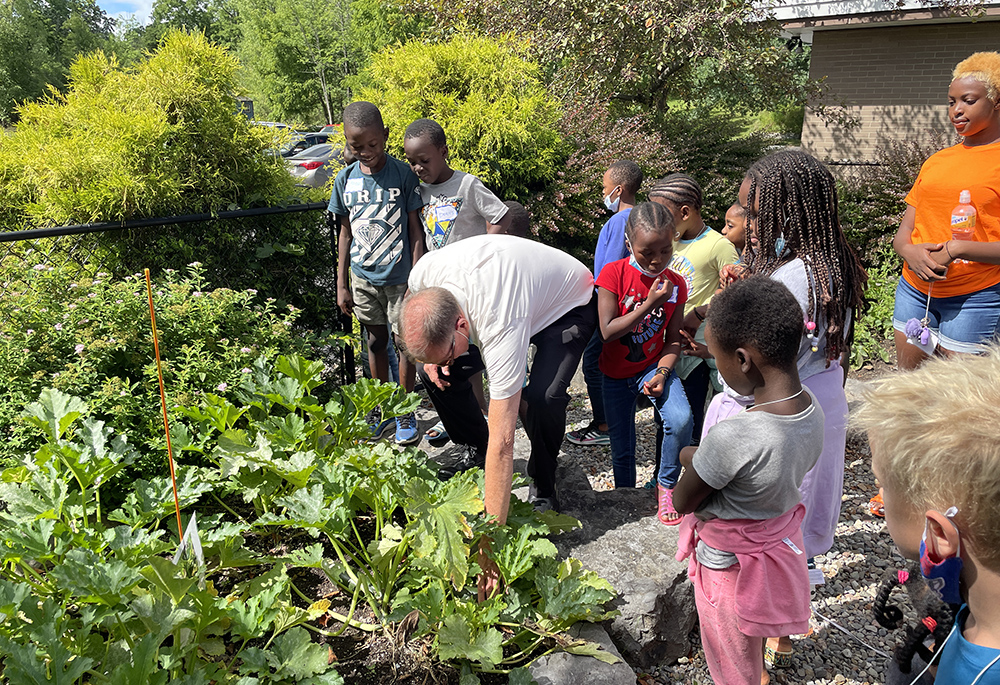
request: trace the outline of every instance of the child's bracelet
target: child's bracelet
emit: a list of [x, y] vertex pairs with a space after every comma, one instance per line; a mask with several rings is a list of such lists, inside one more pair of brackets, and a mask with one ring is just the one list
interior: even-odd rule
[[671, 368], [667, 367], [658, 367], [655, 372], [654, 375], [658, 374], [662, 374], [665, 378], [669, 376], [672, 370]]
[[949, 242], [945, 242], [945, 248], [950, 260], [954, 261], [954, 257], [951, 255], [949, 246]]
[[696, 306], [693, 310], [696, 316], [699, 320], [700, 321], [705, 321], [706, 316], [700, 313], [697, 307]]

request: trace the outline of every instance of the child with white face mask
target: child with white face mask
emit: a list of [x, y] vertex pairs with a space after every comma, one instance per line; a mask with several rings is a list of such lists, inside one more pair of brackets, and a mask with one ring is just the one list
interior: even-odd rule
[[[868, 431], [873, 470], [882, 485], [886, 526], [902, 556], [920, 560], [921, 573], [946, 602], [961, 605], [946, 639], [935, 647], [929, 670], [938, 684], [1000, 683], [1000, 409], [1000, 348], [993, 346], [983, 356], [961, 355], [951, 359], [931, 359], [914, 371], [877, 380], [864, 394], [864, 403], [851, 418]], [[911, 672], [903, 682], [919, 682]]]
[[605, 415], [608, 422], [616, 487], [634, 487], [636, 474], [634, 409], [639, 393], [649, 397], [663, 424], [663, 439], [657, 467], [658, 517], [665, 525], [676, 525], [680, 520], [672, 504], [672, 489], [680, 474], [679, 451], [691, 441], [692, 413], [680, 381], [674, 371], [681, 349], [681, 327], [688, 288], [684, 278], [670, 269], [675, 227], [670, 211], [655, 203], [647, 202], [634, 207], [624, 230], [630, 257], [606, 264], [597, 278], [600, 334], [604, 342], [599, 361], [604, 378], [603, 390]]

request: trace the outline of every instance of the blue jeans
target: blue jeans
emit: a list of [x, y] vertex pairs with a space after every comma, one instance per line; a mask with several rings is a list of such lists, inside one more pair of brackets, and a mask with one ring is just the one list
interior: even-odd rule
[[[657, 368], [655, 363], [643, 372], [627, 379], [613, 379], [605, 376], [603, 390], [606, 417], [609, 427], [615, 487], [634, 487], [636, 477], [635, 454], [635, 405], [644, 383], [652, 380]], [[673, 488], [680, 475], [679, 451], [690, 443], [693, 429], [692, 412], [680, 380], [676, 373], [671, 372], [660, 397], [650, 398], [662, 422], [663, 438], [657, 474], [657, 482], [667, 488]]]
[[933, 297], [933, 288], [929, 311], [927, 307], [927, 297], [900, 276], [896, 289], [893, 318], [894, 329], [904, 333], [906, 321], [911, 318], [922, 319], [926, 309], [929, 320], [929, 327], [940, 335], [940, 347], [952, 352], [971, 354], [981, 353], [986, 345], [995, 341], [1000, 333], [1000, 284], [968, 294], [944, 298]]
[[598, 361], [604, 344], [600, 336], [600, 331], [596, 330], [584, 351], [582, 359], [582, 369], [589, 399], [591, 402], [594, 425], [606, 424], [604, 408], [603, 390], [604, 374], [600, 371]]

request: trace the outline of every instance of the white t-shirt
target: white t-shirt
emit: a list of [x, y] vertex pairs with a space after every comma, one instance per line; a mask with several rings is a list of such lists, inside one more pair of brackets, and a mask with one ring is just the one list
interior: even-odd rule
[[593, 294], [593, 276], [586, 266], [560, 250], [524, 238], [502, 235], [485, 235], [470, 237], [424, 255], [410, 273], [408, 284], [412, 293], [428, 287], [443, 287], [454, 295], [470, 324], [473, 342], [480, 347], [490, 382], [490, 397], [496, 399], [505, 399], [517, 393], [523, 386], [530, 338], [573, 309], [589, 302]]
[[420, 211], [421, 220], [425, 231], [427, 248], [432, 251], [469, 237], [487, 233], [487, 223], [498, 224], [508, 211], [507, 206], [498, 198], [475, 176], [456, 170], [448, 181], [437, 184], [420, 183], [419, 190], [424, 206]]

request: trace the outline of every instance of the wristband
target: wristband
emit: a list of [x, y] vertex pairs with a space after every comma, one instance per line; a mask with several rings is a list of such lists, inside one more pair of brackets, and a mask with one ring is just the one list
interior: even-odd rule
[[948, 255], [950, 260], [954, 261], [954, 257], [951, 255], [949, 246], [949, 242], [945, 242], [944, 247], [945, 245], [946, 252]]
[[696, 316], [699, 320], [700, 321], [705, 321], [706, 316], [701, 314], [696, 306], [693, 310]]
[[662, 374], [665, 378], [669, 376], [672, 370], [671, 368], [667, 367], [658, 367], [655, 372], [654, 375], [658, 374]]

